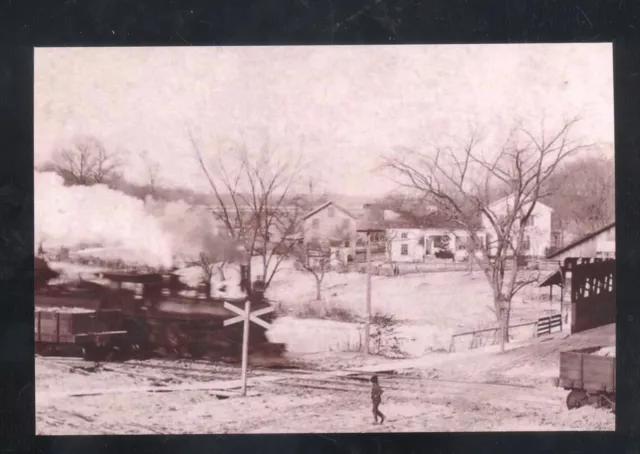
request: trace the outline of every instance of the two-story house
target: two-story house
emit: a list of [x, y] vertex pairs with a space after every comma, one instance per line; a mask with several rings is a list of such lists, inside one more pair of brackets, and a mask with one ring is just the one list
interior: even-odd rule
[[[525, 228], [525, 235], [521, 246], [523, 255], [534, 257], [545, 257], [551, 244], [552, 236], [552, 226], [551, 221], [553, 209], [546, 205], [538, 201], [535, 205], [532, 213], [528, 219]], [[505, 217], [513, 216], [514, 212], [515, 195], [511, 194], [490, 204], [488, 208], [490, 212], [498, 222]], [[498, 236], [490, 219], [484, 213], [482, 216], [482, 227], [486, 232], [488, 249], [490, 255], [494, 254], [496, 250], [496, 240]], [[522, 207], [520, 213], [516, 214], [516, 220], [513, 225], [514, 233], [520, 226], [518, 218], [528, 211], [530, 204]]]
[[357, 236], [356, 227], [356, 216], [349, 211], [331, 201], [329, 201], [308, 212], [303, 218], [303, 236], [305, 244], [314, 243], [315, 242], [341, 248], [347, 256], [355, 257], [355, 245]]

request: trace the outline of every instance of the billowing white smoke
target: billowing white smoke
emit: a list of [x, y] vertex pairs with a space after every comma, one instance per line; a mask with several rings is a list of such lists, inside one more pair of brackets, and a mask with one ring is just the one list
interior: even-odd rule
[[171, 235], [164, 231], [159, 221], [146, 211], [144, 202], [102, 185], [64, 187], [62, 178], [53, 173], [34, 172], [35, 208], [35, 248], [42, 244], [44, 248], [77, 248], [84, 244], [91, 244], [106, 248], [113, 248], [122, 251], [122, 260], [155, 267], [159, 266], [168, 267], [172, 265], [172, 242]]
[[190, 261], [195, 261], [203, 250], [203, 241], [213, 230], [211, 216], [204, 207], [192, 206], [183, 201], [165, 202], [159, 202], [148, 198], [145, 204], [147, 211], [157, 219], [162, 229], [171, 236], [174, 257], [178, 257]]

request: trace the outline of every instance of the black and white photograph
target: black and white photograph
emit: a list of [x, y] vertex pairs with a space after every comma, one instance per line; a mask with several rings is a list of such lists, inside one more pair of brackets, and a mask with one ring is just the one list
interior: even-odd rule
[[44, 47], [34, 49], [34, 225], [36, 434], [41, 435], [426, 432], [613, 431], [616, 426], [616, 273], [613, 63], [611, 43], [352, 46]]

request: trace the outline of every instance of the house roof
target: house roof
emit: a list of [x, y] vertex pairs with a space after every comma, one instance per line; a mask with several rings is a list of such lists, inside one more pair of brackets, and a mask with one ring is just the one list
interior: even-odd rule
[[596, 231], [582, 237], [578, 239], [566, 246], [558, 250], [547, 256], [547, 258], [552, 259], [584, 243], [601, 234], [614, 227], [615, 227], [615, 222], [614, 222]]
[[453, 220], [439, 213], [435, 212], [418, 219], [409, 219], [401, 215], [400, 215], [395, 219], [388, 219], [382, 220], [377, 223], [378, 226], [385, 229], [437, 229], [459, 229], [463, 227]]
[[305, 220], [311, 216], [323, 210], [331, 205], [343, 212], [353, 219], [356, 219], [356, 216], [346, 209], [336, 204], [332, 201], [329, 201], [313, 209], [304, 216], [303, 219]]

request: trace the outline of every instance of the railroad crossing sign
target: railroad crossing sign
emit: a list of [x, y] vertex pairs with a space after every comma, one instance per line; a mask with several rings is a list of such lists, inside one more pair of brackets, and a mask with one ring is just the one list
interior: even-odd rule
[[242, 370], [241, 374], [242, 384], [242, 395], [246, 396], [247, 371], [248, 365], [249, 325], [251, 321], [267, 329], [271, 328], [271, 325], [258, 317], [274, 310], [271, 306], [251, 312], [251, 301], [248, 297], [245, 301], [245, 306], [244, 310], [240, 309], [233, 305], [227, 302], [224, 302], [224, 307], [230, 311], [237, 314], [237, 316], [226, 320], [223, 322], [223, 326], [228, 326], [237, 323], [244, 322], [243, 333], [242, 358]]
[[[232, 312], [238, 314], [238, 316], [225, 320], [223, 323], [224, 326], [228, 326], [236, 323], [243, 322], [247, 317], [245, 310], [239, 308], [231, 304], [225, 302], [224, 307]], [[270, 329], [272, 325], [269, 323], [257, 317], [274, 311], [274, 307], [265, 307], [267, 308], [260, 309], [253, 312], [249, 313], [249, 320], [265, 328], [266, 329]]]

